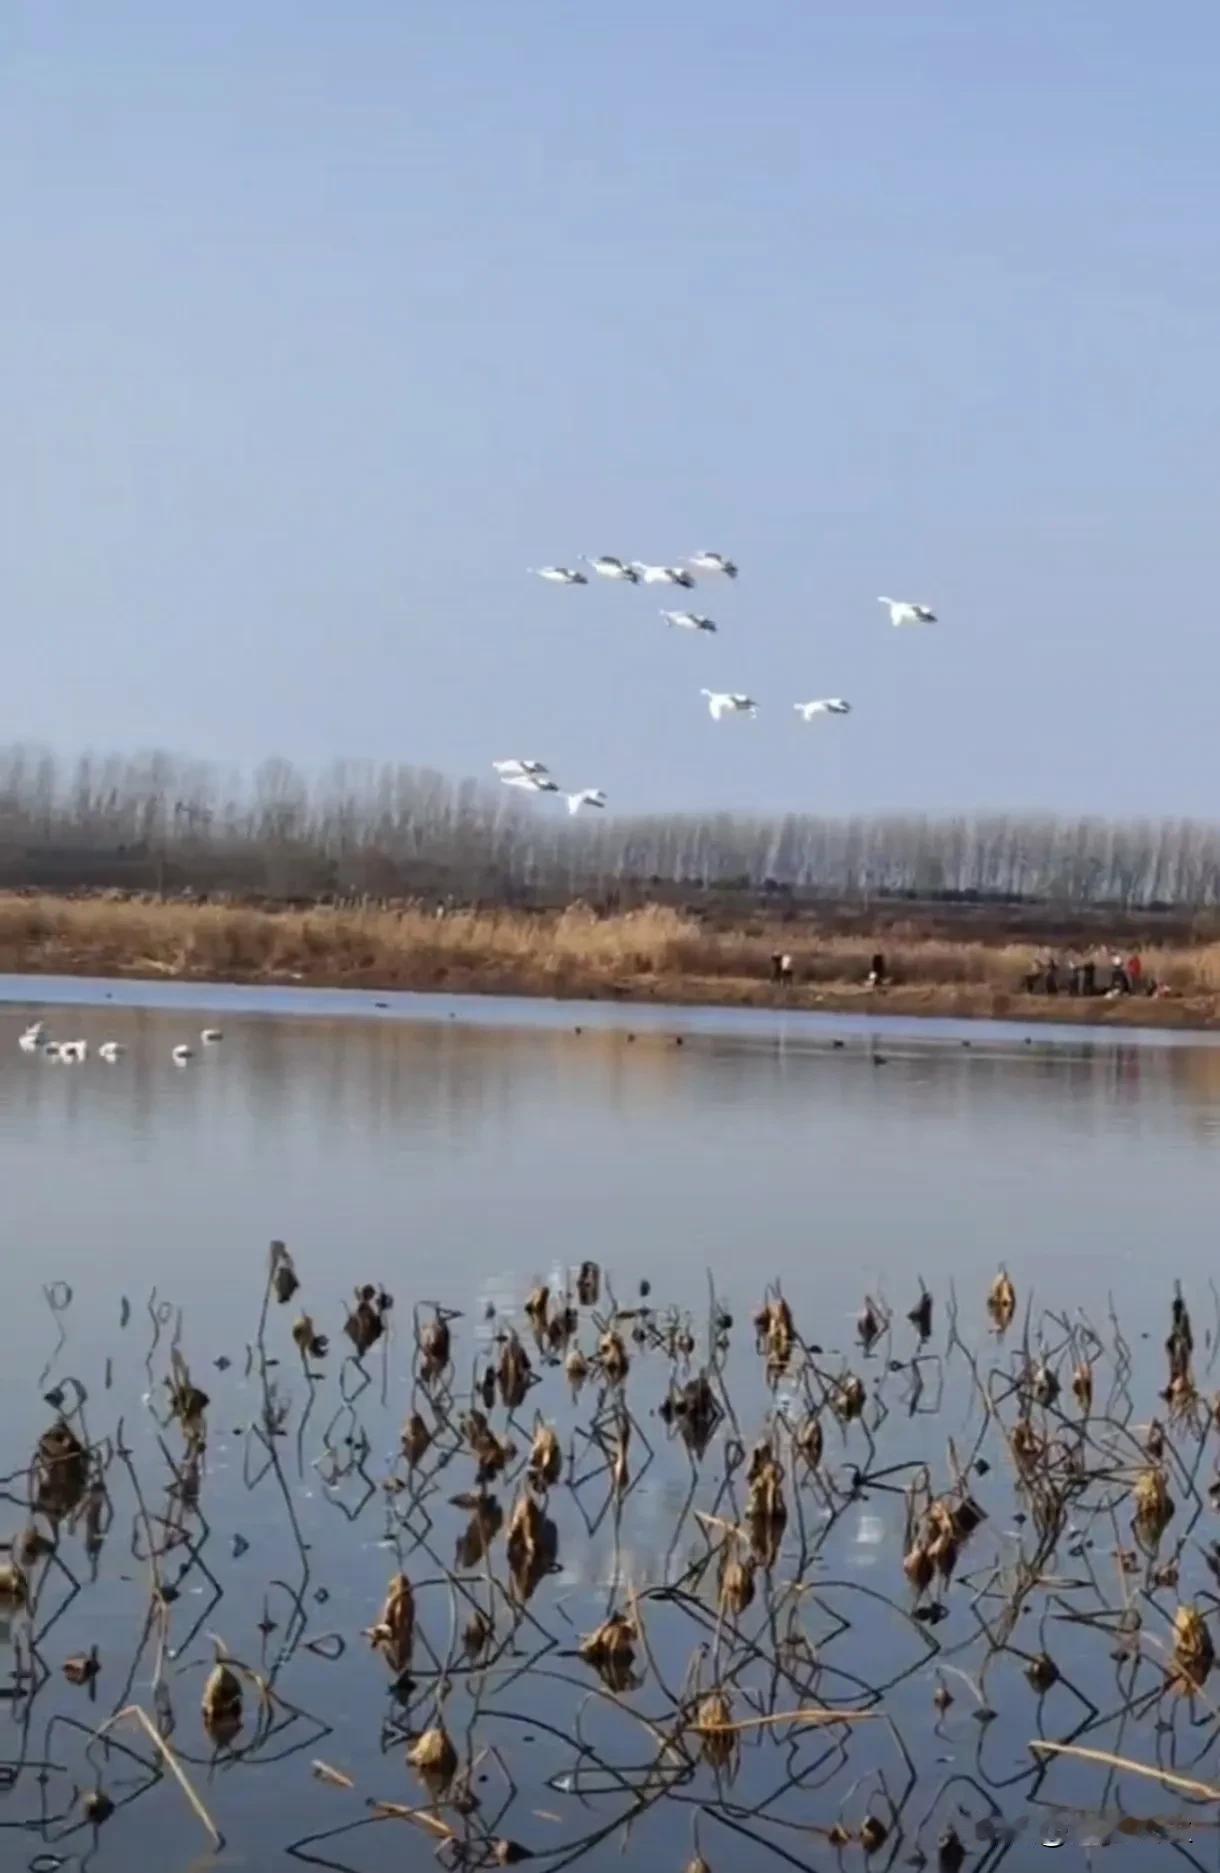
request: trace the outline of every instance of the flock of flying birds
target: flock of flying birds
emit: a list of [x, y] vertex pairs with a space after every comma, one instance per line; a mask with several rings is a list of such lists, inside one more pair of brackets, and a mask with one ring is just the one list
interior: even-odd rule
[[[697, 574], [737, 580], [738, 564], [722, 553], [704, 550], [691, 556], [680, 566], [621, 560], [613, 555], [581, 558], [595, 576], [614, 582], [694, 589]], [[535, 794], [559, 794], [563, 791], [542, 760], [515, 757], [492, 762], [502, 784]], [[758, 705], [749, 694], [701, 689], [713, 721], [733, 716], [756, 717]], [[935, 623], [937, 615], [925, 604], [882, 596], [878, 601], [887, 608], [894, 628]], [[806, 724], [822, 716], [845, 716], [851, 712], [851, 703], [842, 697], [822, 697], [793, 705]], [[719, 627], [712, 617], [690, 610], [661, 609], [660, 614], [670, 628], [714, 634]], [[589, 584], [587, 573], [561, 564], [528, 569], [546, 582], [570, 588]], [[605, 809], [608, 797], [602, 788], [589, 787], [564, 794], [570, 816], [588, 808]]]
[[[40, 1056], [48, 1061], [66, 1064], [84, 1064], [90, 1053], [88, 1041], [82, 1038], [58, 1041], [51, 1038], [42, 1020], [35, 1020], [18, 1036], [18, 1046], [23, 1053]], [[126, 1048], [116, 1040], [106, 1040], [96, 1048], [97, 1057], [109, 1065], [115, 1064], [126, 1054]], [[195, 1056], [195, 1049], [185, 1041], [171, 1048], [171, 1059], [176, 1066], [185, 1067]], [[210, 1050], [223, 1040], [222, 1030], [215, 1028], [204, 1028], [200, 1035], [201, 1044]]]

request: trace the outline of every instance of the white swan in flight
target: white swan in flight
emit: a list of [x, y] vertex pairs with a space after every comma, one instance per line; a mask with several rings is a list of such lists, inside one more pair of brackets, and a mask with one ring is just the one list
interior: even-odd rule
[[576, 815], [585, 807], [601, 809], [607, 806], [607, 797], [601, 788], [588, 788], [566, 795], [569, 815]]
[[194, 1058], [194, 1051], [190, 1046], [184, 1043], [180, 1043], [172, 1048], [171, 1057], [175, 1064], [183, 1067]]
[[532, 759], [511, 758], [493, 761], [492, 765], [502, 778], [527, 776], [545, 777], [550, 773], [546, 763]]
[[715, 692], [705, 688], [699, 692], [708, 698], [708, 709], [713, 719], [718, 721], [727, 714], [746, 714], [752, 717], [757, 715], [757, 705], [753, 699], [742, 693], [731, 693]]
[[531, 568], [527, 569], [543, 580], [565, 586], [588, 585], [588, 580], [585, 574], [577, 570], [561, 566], [545, 566], [541, 568]]
[[847, 700], [840, 698], [823, 698], [793, 705], [797, 712], [801, 714], [806, 722], [810, 722], [818, 715], [845, 715], [851, 712], [851, 705]]
[[694, 631], [714, 633], [719, 629], [711, 617], [687, 611], [662, 610], [660, 614], [671, 627]]
[[632, 565], [645, 585], [663, 584], [691, 588], [695, 585], [695, 579], [693, 574], [680, 567], [664, 565], [651, 565], [644, 562], [635, 561]]
[[119, 1042], [112, 1040], [101, 1043], [98, 1049], [99, 1058], [110, 1064], [116, 1063], [124, 1054], [126, 1050]]
[[611, 555], [592, 557], [581, 555], [585, 562], [599, 576], [612, 580], [639, 583], [639, 574], [634, 567]]
[[738, 567], [729, 557], [717, 552], [704, 550], [690, 556], [688, 563], [703, 572], [722, 575], [735, 580], [738, 575]]
[[219, 1044], [223, 1039], [223, 1031], [217, 1028], [204, 1028], [201, 1032], [200, 1039], [205, 1046], [213, 1046]]
[[45, 1032], [44, 1024], [40, 1021], [32, 1024], [19, 1036], [18, 1043], [20, 1049], [24, 1052], [32, 1054], [38, 1052], [43, 1044]]
[[86, 1039], [77, 1039], [60, 1043], [58, 1050], [58, 1058], [62, 1061], [73, 1063], [82, 1063], [86, 1060], [88, 1053], [88, 1045]]
[[557, 793], [559, 789], [557, 784], [547, 773], [523, 772], [516, 774], [501, 774], [500, 778], [504, 785], [517, 788], [533, 793]]
[[881, 596], [878, 601], [889, 608], [891, 626], [898, 627], [936, 622], [936, 614], [927, 606], [909, 601], [896, 601], [886, 596]]

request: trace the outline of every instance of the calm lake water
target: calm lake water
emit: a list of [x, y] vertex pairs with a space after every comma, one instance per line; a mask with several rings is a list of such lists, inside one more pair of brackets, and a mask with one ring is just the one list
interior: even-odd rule
[[[1030, 1738], [1068, 1738], [1085, 1716], [1061, 1684], [1040, 1704], [1010, 1651], [985, 1664], [976, 1614], [993, 1618], [1029, 1536], [1006, 1442], [945, 1336], [951, 1291], [1009, 1430], [1026, 1303], [1067, 1394], [1082, 1309], [1098, 1333], [1098, 1399], [1127, 1384], [1111, 1297], [1133, 1369], [1115, 1418], [1141, 1428], [1158, 1412], [1174, 1277], [1191, 1302], [1199, 1391], [1212, 1392], [1220, 1048], [1195, 1039], [959, 1023], [895, 1024], [830, 1017], [8, 978], [0, 987], [0, 1158], [9, 1215], [3, 1334], [8, 1537], [22, 1530], [30, 1450], [61, 1408], [92, 1451], [111, 1519], [93, 1553], [80, 1517], [36, 1569], [35, 1606], [8, 1621], [11, 1786], [0, 1789], [0, 1866], [179, 1869], [329, 1864], [362, 1872], [433, 1864], [440, 1834], [398, 1817], [315, 1843], [367, 1816], [369, 1799], [427, 1805], [403, 1748], [434, 1717], [440, 1666], [450, 1667], [444, 1718], [464, 1756], [469, 1724], [479, 1819], [441, 1807], [442, 1864], [490, 1864], [490, 1837], [511, 1836], [550, 1868], [639, 1799], [658, 1741], [696, 1647], [733, 1677], [734, 1718], [799, 1707], [773, 1665], [793, 1619], [829, 1669], [804, 1701], [840, 1703], [902, 1671], [875, 1721], [828, 1731], [751, 1730], [733, 1767], [708, 1765], [641, 1810], [629, 1842], [653, 1866], [682, 1868], [699, 1846], [711, 1868], [833, 1864], [826, 1828], [900, 1810], [871, 1859], [845, 1845], [844, 1864], [906, 1865], [954, 1826], [974, 1867], [1057, 1865], [1217, 1864], [1215, 1814], [1157, 1785], [1065, 1762], [1029, 1798]], [[734, 1322], [722, 1374], [745, 1447], [818, 1402], [827, 1425], [827, 1480], [797, 1483], [784, 1456], [791, 1517], [765, 1592], [761, 1567], [745, 1653], [725, 1639], [713, 1572], [687, 1583], [711, 1608], [710, 1626], [661, 1596], [643, 1612], [655, 1654], [622, 1704], [570, 1650], [627, 1596], [675, 1583], [744, 1512], [721, 1487], [736, 1435], [726, 1418], [698, 1467], [658, 1415], [672, 1365], [659, 1340], [690, 1318], [694, 1373], [707, 1352], [709, 1277]], [[1090, 1442], [1092, 1484], [1040, 1571], [1056, 1582], [1021, 1616], [1024, 1652], [1053, 1651], [1101, 1715], [1080, 1742], [1220, 1782], [1214, 1706], [1175, 1692], [1130, 1718], [1112, 1659], [1114, 1609], [1147, 1602], [1146, 1673], [1164, 1665], [1178, 1593], [1117, 1562], [1131, 1512], [1111, 1514], [1143, 1460], [1134, 1430]], [[512, 1644], [477, 1695], [449, 1647], [470, 1606], [447, 1581], [476, 1473], [455, 1425], [511, 1321], [543, 1380], [516, 1414], [499, 1508], [510, 1515], [537, 1409], [560, 1427], [565, 1476], [549, 1497], [559, 1557], [516, 1626], [500, 1588], [474, 1585]], [[975, 1489], [989, 1519], [962, 1555], [942, 1628], [915, 1622], [901, 1566], [908, 1468], [854, 1491], [850, 1475], [926, 1461], [943, 1490], [978, 1440], [990, 1463]], [[541, 1281], [557, 1292], [584, 1260], [605, 1271], [598, 1310], [654, 1308], [624, 1395], [592, 1378], [578, 1403], [527, 1336], [521, 1301]], [[426, 1652], [402, 1696], [365, 1638], [398, 1565], [416, 1582]], [[199, 1719], [214, 1635], [274, 1683], [269, 1704], [247, 1683], [244, 1738], [218, 1751]], [[130, 1756], [89, 1741], [90, 1730], [127, 1702], [155, 1711], [226, 1840], [218, 1851], [137, 1732], [117, 1731]], [[210, 1402], [198, 1508], [183, 1508], [183, 1427], [165, 1426], [173, 1341]], [[1196, 1558], [1220, 1530], [1209, 1498], [1214, 1432], [1181, 1432], [1200, 1509], [1179, 1565], [1201, 1607], [1216, 1582]], [[768, 1283], [779, 1282], [810, 1352], [767, 1384], [749, 1321]], [[454, 1309], [454, 1366], [441, 1407], [413, 1370], [415, 1305]], [[17, 1033], [37, 1014], [57, 1037], [123, 1043], [118, 1064], [57, 1065], [17, 1050]], [[392, 1295], [389, 1332], [357, 1368], [341, 1325], [358, 1283]], [[255, 1345], [272, 1237], [287, 1242], [303, 1286], [287, 1309], [272, 1305], [263, 1367]], [[869, 1437], [827, 1408], [826, 1374], [853, 1368], [867, 1380]], [[438, 1433], [422, 1490], [406, 1480], [397, 1431], [414, 1407]], [[905, 1318], [923, 1279], [936, 1301], [922, 1401], [908, 1405], [917, 1341]], [[150, 1534], [169, 1599], [162, 1671], [145, 1636]], [[1018, 1285], [1011, 1344], [991, 1335], [983, 1300], [1001, 1262]], [[288, 1331], [302, 1303], [332, 1345], [309, 1382]], [[615, 1509], [606, 1473], [629, 1405], [631, 1490]], [[855, 1325], [866, 1292], [896, 1324], [865, 1359]], [[75, 1794], [100, 1782], [119, 1807], [93, 1839]], [[64, 1682], [63, 1661], [97, 1644], [103, 1668], [92, 1688]], [[1163, 1837], [1109, 1835], [1122, 1811], [1172, 1818]], [[581, 1854], [589, 1873], [621, 1863], [621, 1828]], [[503, 1535], [462, 1579], [506, 1578]], [[310, 1774], [319, 1757], [355, 1781], [343, 1791]], [[584, 1308], [577, 1340], [591, 1358], [598, 1329]], [[933, 1730], [936, 1685], [955, 1698]], [[908, 1752], [919, 1778], [901, 1805]]]

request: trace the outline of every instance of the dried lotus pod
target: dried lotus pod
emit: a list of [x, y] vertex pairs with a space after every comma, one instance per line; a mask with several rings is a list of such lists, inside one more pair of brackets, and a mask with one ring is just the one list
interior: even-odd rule
[[28, 1580], [22, 1568], [14, 1561], [0, 1563], [0, 1612], [6, 1612], [15, 1608], [27, 1606], [29, 1599]]
[[878, 1850], [887, 1841], [889, 1830], [878, 1817], [867, 1815], [861, 1825], [859, 1835], [860, 1843], [866, 1854], [870, 1854]]
[[35, 1496], [34, 1507], [54, 1521], [66, 1519], [79, 1507], [88, 1486], [89, 1468], [88, 1452], [65, 1421], [60, 1419], [41, 1436], [35, 1455]]
[[626, 1378], [629, 1368], [629, 1359], [624, 1341], [618, 1332], [610, 1330], [601, 1336], [598, 1347], [598, 1361], [607, 1380], [612, 1384], [621, 1385]]
[[1202, 1688], [1215, 1662], [1214, 1646], [1204, 1618], [1193, 1605], [1183, 1605], [1178, 1608], [1174, 1622], [1173, 1659], [1180, 1687], [1185, 1691], [1192, 1693]]
[[498, 1376], [501, 1396], [506, 1407], [511, 1411], [516, 1409], [523, 1403], [531, 1381], [532, 1371], [530, 1362], [523, 1346], [515, 1334], [511, 1334], [503, 1346], [498, 1368]]
[[737, 1746], [737, 1733], [731, 1729], [732, 1711], [730, 1700], [723, 1690], [716, 1689], [705, 1696], [699, 1703], [695, 1728], [700, 1737], [703, 1758], [713, 1769], [724, 1769], [733, 1759]]
[[634, 1659], [634, 1648], [638, 1636], [633, 1622], [624, 1615], [613, 1614], [596, 1629], [582, 1640], [579, 1648], [581, 1656], [599, 1672], [608, 1682], [617, 1686], [624, 1685], [630, 1674]]
[[439, 1719], [435, 1725], [422, 1732], [407, 1752], [407, 1762], [415, 1768], [434, 1798], [448, 1789], [457, 1771], [458, 1759], [454, 1744]]
[[553, 1427], [540, 1422], [535, 1433], [529, 1459], [529, 1471], [534, 1482], [541, 1486], [551, 1486], [559, 1480], [562, 1466], [562, 1457], [558, 1437]]
[[987, 1309], [997, 1330], [1002, 1333], [1010, 1325], [1016, 1310], [1016, 1294], [1015, 1287], [1006, 1269], [1001, 1268], [990, 1288], [987, 1299]]
[[410, 1468], [415, 1469], [433, 1442], [434, 1434], [418, 1411], [411, 1413], [404, 1425], [401, 1434], [401, 1448]]
[[755, 1595], [755, 1581], [756, 1563], [753, 1556], [748, 1555], [743, 1558], [735, 1556], [724, 1561], [720, 1577], [720, 1598], [722, 1606], [735, 1617], [739, 1617], [750, 1607]]
[[463, 1634], [463, 1648], [467, 1657], [473, 1661], [477, 1659], [485, 1650], [493, 1634], [493, 1629], [486, 1615], [480, 1610], [476, 1610], [466, 1624]]
[[243, 1694], [240, 1680], [228, 1664], [221, 1658], [213, 1667], [205, 1683], [202, 1699], [202, 1710], [204, 1725], [210, 1737], [219, 1744], [231, 1742], [241, 1727], [243, 1719]]
[[928, 1548], [916, 1541], [904, 1556], [903, 1569], [908, 1579], [918, 1592], [922, 1593], [931, 1582], [935, 1569], [935, 1565]]
[[354, 1346], [357, 1358], [363, 1358], [383, 1335], [385, 1329], [381, 1313], [376, 1304], [376, 1290], [371, 1286], [365, 1286], [358, 1294], [355, 1308], [348, 1312], [344, 1325], [344, 1331]]
[[292, 1337], [303, 1359], [310, 1358], [319, 1359], [325, 1357], [329, 1344], [327, 1336], [316, 1334], [313, 1320], [308, 1314], [302, 1313], [292, 1325]]
[[820, 1419], [816, 1414], [811, 1414], [803, 1422], [797, 1434], [796, 1446], [812, 1470], [817, 1468], [822, 1459], [824, 1448], [824, 1434]]
[[90, 1685], [100, 1672], [100, 1660], [96, 1644], [88, 1654], [75, 1655], [65, 1660], [63, 1667], [63, 1675], [69, 1683], [78, 1686]]
[[920, 1296], [915, 1306], [909, 1311], [907, 1318], [915, 1327], [921, 1341], [925, 1341], [931, 1336], [933, 1307], [932, 1297], [926, 1288], [921, 1288]]
[[284, 1304], [290, 1301], [300, 1285], [291, 1256], [283, 1242], [276, 1240], [270, 1244], [271, 1270], [271, 1283], [277, 1302]]
[[400, 1572], [392, 1578], [377, 1624], [368, 1633], [371, 1643], [385, 1658], [397, 1677], [402, 1677], [409, 1669], [412, 1657], [415, 1626], [415, 1606], [414, 1593], [408, 1577]]
[[427, 1380], [439, 1377], [449, 1362], [451, 1342], [449, 1323], [437, 1313], [419, 1335], [419, 1345], [422, 1358], [423, 1374]]
[[1135, 1510], [1133, 1528], [1139, 1539], [1147, 1546], [1156, 1546], [1175, 1513], [1175, 1505], [1167, 1486], [1164, 1471], [1158, 1467], [1141, 1472], [1133, 1485], [1132, 1496]]

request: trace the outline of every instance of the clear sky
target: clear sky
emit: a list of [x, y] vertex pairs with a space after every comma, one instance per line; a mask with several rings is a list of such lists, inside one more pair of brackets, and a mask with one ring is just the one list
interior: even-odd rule
[[[493, 755], [542, 755], [570, 785], [603, 784], [621, 807], [845, 810], [1046, 806], [1066, 811], [1219, 813], [1216, 448], [1220, 363], [1220, 11], [1200, 0], [618, 0], [9, 0], [0, 16], [0, 570], [3, 579], [5, 737], [120, 750], [154, 744], [220, 759], [376, 757], [484, 774]], [[546, 588], [524, 568], [598, 551], [660, 561], [707, 546], [734, 554], [743, 574], [693, 595], [723, 626], [717, 639], [666, 632], [655, 591]], [[924, 632], [893, 632], [875, 600], [881, 592], [931, 601], [943, 622]], [[753, 692], [759, 721], [710, 723], [702, 685]], [[850, 697], [853, 717], [803, 729], [790, 704], [823, 693]]]

